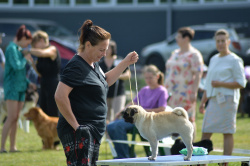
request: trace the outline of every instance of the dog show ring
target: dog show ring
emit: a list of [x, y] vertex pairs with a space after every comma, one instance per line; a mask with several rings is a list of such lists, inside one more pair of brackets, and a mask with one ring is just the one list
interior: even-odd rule
[[109, 160], [105, 160], [97, 161], [97, 165], [102, 166], [166, 166], [187, 165], [195, 165], [206, 164], [215, 163], [222, 164], [232, 162], [241, 162], [241, 166], [249, 166], [250, 161], [250, 157], [240, 156], [232, 156], [214, 155], [194, 156], [193, 155], [190, 161], [184, 161], [183, 159], [183, 155], [170, 155], [168, 156], [158, 156], [156, 160], [154, 161], [150, 161], [149, 162], [148, 157], [135, 158], [119, 159]]

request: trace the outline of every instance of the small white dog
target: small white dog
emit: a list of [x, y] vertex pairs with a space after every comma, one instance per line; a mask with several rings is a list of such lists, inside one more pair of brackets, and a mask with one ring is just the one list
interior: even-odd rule
[[152, 156], [149, 156], [148, 160], [155, 160], [157, 156], [158, 152], [158, 141], [164, 138], [169, 136], [174, 133], [179, 133], [183, 141], [186, 146], [188, 153], [184, 160], [191, 160], [193, 149], [192, 141], [193, 137], [193, 132], [194, 132], [192, 123], [189, 120], [187, 112], [181, 107], [177, 107], [171, 111], [157, 113], [153, 112], [148, 112], [144, 110], [141, 106], [133, 105], [127, 108], [124, 113], [123, 117], [125, 121], [130, 123], [134, 123], [142, 137], [148, 140], [150, 144], [152, 151]]

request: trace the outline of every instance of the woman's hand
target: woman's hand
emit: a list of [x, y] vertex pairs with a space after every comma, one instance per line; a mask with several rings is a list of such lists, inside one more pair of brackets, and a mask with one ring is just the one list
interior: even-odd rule
[[190, 99], [191, 103], [197, 102], [196, 101], [197, 97], [197, 93], [193, 92], [190, 94]]
[[79, 123], [78, 125], [76, 125], [73, 127], [75, 131], [80, 127]]
[[116, 114], [114, 118], [114, 120], [118, 120], [122, 115], [122, 112], [125, 110], [122, 110], [117, 113]]
[[36, 90], [37, 88], [37, 86], [33, 83], [29, 83], [29, 88], [33, 90]]
[[134, 51], [132, 52], [130, 52], [124, 59], [125, 62], [129, 64], [127, 65], [129, 65], [133, 64], [137, 62], [139, 58], [139, 55]]
[[24, 57], [30, 65], [31, 64], [33, 63], [33, 59], [31, 55], [32, 54], [26, 54]]
[[201, 103], [199, 107], [199, 112], [202, 114], [206, 113], [205, 112], [205, 104], [203, 104]]

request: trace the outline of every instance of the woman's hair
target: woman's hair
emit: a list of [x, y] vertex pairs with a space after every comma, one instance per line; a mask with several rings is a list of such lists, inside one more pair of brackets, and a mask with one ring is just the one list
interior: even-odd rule
[[90, 42], [92, 46], [98, 45], [97, 44], [101, 41], [106, 40], [111, 38], [111, 34], [102, 28], [98, 26], [92, 24], [94, 23], [90, 20], [86, 20], [83, 24], [81, 28], [78, 30], [82, 33], [80, 35], [79, 42], [80, 44], [78, 48], [78, 52], [82, 52], [85, 48], [85, 44], [88, 40]]
[[111, 49], [111, 54], [112, 56], [117, 55], [117, 46], [115, 41], [111, 40], [110, 39], [109, 46]]
[[220, 29], [216, 31], [214, 37], [218, 36], [219, 35], [224, 35], [228, 38], [227, 39], [229, 38], [229, 34], [227, 30], [223, 29]]
[[35, 32], [34, 33], [32, 37], [32, 40], [31, 45], [33, 46], [39, 41], [42, 39], [44, 40], [47, 45], [49, 42], [49, 37], [47, 33], [43, 31], [39, 30]]
[[156, 76], [159, 75], [158, 83], [159, 85], [163, 85], [164, 83], [164, 74], [154, 65], [148, 65], [143, 68], [143, 73], [151, 73]]
[[20, 41], [22, 37], [26, 37], [26, 39], [32, 39], [32, 37], [31, 33], [28, 29], [27, 30], [25, 25], [21, 25], [19, 29], [17, 30], [16, 37], [17, 41]]
[[194, 38], [195, 32], [192, 28], [188, 27], [183, 27], [178, 29], [178, 34], [179, 32], [182, 36], [182, 38], [185, 38], [186, 36], [189, 37], [190, 41]]

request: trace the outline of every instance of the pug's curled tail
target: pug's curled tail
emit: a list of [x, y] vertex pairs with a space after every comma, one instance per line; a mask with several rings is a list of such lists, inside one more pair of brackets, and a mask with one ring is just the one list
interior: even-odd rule
[[187, 119], [189, 119], [187, 112], [184, 108], [180, 107], [175, 107], [177, 108], [174, 108], [172, 112], [177, 115], [179, 116], [183, 116]]

